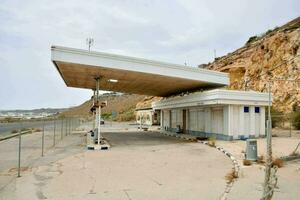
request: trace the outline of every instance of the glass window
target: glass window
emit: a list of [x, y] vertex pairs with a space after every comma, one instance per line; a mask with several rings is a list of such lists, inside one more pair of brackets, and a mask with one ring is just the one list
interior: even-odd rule
[[247, 113], [249, 113], [249, 107], [247, 106], [244, 107], [244, 112]]
[[260, 107], [255, 107], [255, 113], [260, 113]]

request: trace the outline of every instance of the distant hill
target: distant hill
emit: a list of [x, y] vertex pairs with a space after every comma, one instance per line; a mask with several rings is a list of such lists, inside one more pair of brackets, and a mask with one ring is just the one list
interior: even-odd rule
[[[253, 90], [263, 92], [267, 92], [268, 83], [268, 79], [275, 80], [272, 84], [273, 104], [276, 110], [286, 113], [296, 110], [296, 108], [300, 106], [300, 39], [300, 16], [292, 21], [280, 27], [277, 27], [272, 30], [269, 30], [265, 33], [260, 35], [250, 37], [249, 39], [243, 47], [233, 52], [221, 57], [215, 59], [215, 61], [211, 63], [199, 65], [199, 67], [230, 73], [230, 89], [245, 90]], [[285, 79], [297, 80], [299, 81], [281, 81]]]
[[[111, 94], [100, 95], [100, 101], [107, 101], [108, 103], [107, 107], [103, 108], [102, 110], [102, 114], [107, 117], [109, 118], [113, 112], [117, 113], [116, 119], [114, 120], [125, 121], [129, 121], [134, 119], [134, 113], [136, 106], [136, 104], [144, 99], [145, 97], [144, 95], [128, 94], [120, 94], [111, 93]], [[92, 99], [91, 99], [78, 106], [68, 109], [60, 114], [66, 117], [76, 116], [81, 117], [87, 117], [85, 118], [91, 117], [90, 109], [92, 105]]]
[[26, 110], [22, 109], [10, 110], [0, 110], [1, 113], [6, 113], [10, 112], [19, 113], [37, 113], [35, 114], [42, 113], [56, 113], [61, 112], [67, 109], [65, 108], [39, 108], [41, 109], [36, 109]]

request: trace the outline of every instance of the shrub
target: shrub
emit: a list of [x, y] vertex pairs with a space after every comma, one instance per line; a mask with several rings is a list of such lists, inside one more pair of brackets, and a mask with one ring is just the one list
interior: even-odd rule
[[[283, 113], [277, 110], [272, 107], [271, 110], [271, 114], [272, 128], [274, 128], [280, 126], [280, 123], [284, 120]], [[266, 109], [266, 120], [268, 117], [268, 109]]]
[[248, 166], [252, 165], [252, 162], [249, 160], [245, 160], [247, 159], [243, 160], [243, 165]]
[[300, 109], [298, 108], [292, 115], [292, 125], [298, 130], [300, 130]]
[[208, 145], [212, 147], [215, 147], [216, 145], [216, 138], [214, 137], [210, 137], [208, 141]]
[[284, 163], [282, 159], [277, 158], [273, 160], [272, 165], [273, 166], [278, 166], [276, 167], [280, 168], [284, 166]]
[[11, 133], [18, 133], [19, 130], [15, 129], [16, 130], [12, 130]]

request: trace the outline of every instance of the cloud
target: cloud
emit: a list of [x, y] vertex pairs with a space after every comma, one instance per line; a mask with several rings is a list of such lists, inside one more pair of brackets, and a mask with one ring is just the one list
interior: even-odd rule
[[208, 0], [210, 1], [182, 0], [151, 1], [125, 0], [102, 1], [94, 0], [87, 1], [71, 0], [47, 0], [43, 1], [37, 0], [18, 1], [14, 0], [2, 0], [0, 6], [0, 62], [0, 81], [0, 109], [50, 107], [64, 107], [79, 104], [90, 97], [91, 91], [72, 88], [67, 88], [50, 60], [50, 45], [60, 45], [86, 49], [85, 39], [92, 36], [95, 40], [93, 50], [122, 54], [130, 56], [135, 56], [181, 64], [185, 62], [193, 66], [211, 61], [213, 57], [213, 50], [216, 49], [217, 55], [221, 56], [243, 45], [250, 36], [258, 34], [276, 26], [281, 25], [298, 16], [300, 4], [298, 0], [276, 1], [266, 1], [252, 0], [240, 1], [236, 0], [224, 1]]

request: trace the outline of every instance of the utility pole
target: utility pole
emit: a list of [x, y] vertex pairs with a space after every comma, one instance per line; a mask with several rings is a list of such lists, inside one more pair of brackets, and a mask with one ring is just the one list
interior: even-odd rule
[[89, 53], [91, 49], [91, 45], [92, 47], [94, 43], [94, 39], [92, 38], [88, 38], [86, 40], [86, 44], [88, 45], [88, 49]]
[[271, 81], [269, 81], [268, 86], [269, 99], [268, 106], [268, 111], [267, 130], [267, 155], [265, 171], [264, 190], [263, 195], [263, 199], [267, 200], [271, 199], [272, 195], [271, 196], [272, 192], [271, 193], [272, 188], [270, 184], [270, 179], [272, 163], [272, 132], [271, 113]]

